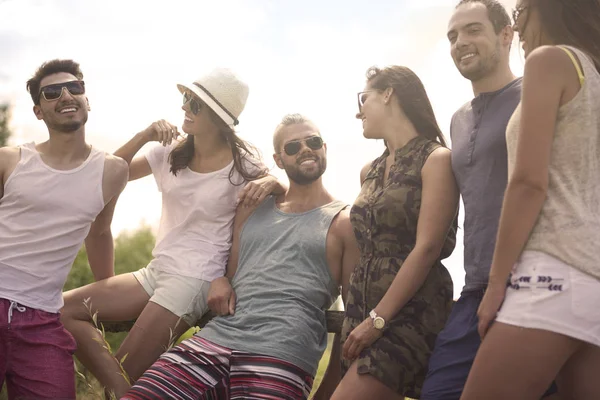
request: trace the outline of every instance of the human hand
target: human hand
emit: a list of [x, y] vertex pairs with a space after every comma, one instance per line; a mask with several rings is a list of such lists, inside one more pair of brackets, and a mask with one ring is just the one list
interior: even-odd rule
[[240, 192], [237, 203], [245, 207], [252, 207], [258, 205], [265, 199], [267, 195], [271, 194], [277, 183], [277, 179], [270, 175], [248, 182], [244, 188]]
[[351, 361], [357, 358], [364, 349], [370, 346], [383, 335], [382, 331], [375, 328], [373, 324], [373, 321], [369, 316], [351, 332], [344, 344], [342, 354], [345, 359]]
[[154, 122], [147, 128], [142, 132], [147, 141], [158, 141], [164, 146], [171, 144], [173, 139], [175, 139], [180, 135], [176, 126], [168, 122], [163, 119]]
[[231, 314], [232, 316], [235, 311], [236, 295], [227, 277], [223, 276], [212, 281], [210, 285], [207, 301], [209, 308], [217, 315], [222, 316]]
[[506, 285], [502, 284], [490, 284], [487, 289], [479, 306], [477, 314], [479, 319], [478, 326], [478, 331], [481, 338], [483, 340], [488, 331], [491, 324], [495, 319], [498, 311], [503, 303], [506, 291]]

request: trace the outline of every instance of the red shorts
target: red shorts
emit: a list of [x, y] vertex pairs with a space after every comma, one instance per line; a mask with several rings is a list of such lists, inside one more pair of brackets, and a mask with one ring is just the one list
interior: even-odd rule
[[10, 300], [0, 299], [0, 388], [6, 380], [9, 399], [75, 399], [75, 380], [73, 358], [73, 354], [76, 348], [75, 340], [60, 322], [60, 314], [51, 313], [23, 306]]

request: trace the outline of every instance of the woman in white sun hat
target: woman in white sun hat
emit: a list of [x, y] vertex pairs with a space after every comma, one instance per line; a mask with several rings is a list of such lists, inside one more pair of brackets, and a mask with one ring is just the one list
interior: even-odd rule
[[[163, 120], [155, 122], [138, 134], [115, 153], [130, 164], [130, 181], [152, 174], [162, 195], [162, 213], [153, 259], [147, 267], [133, 273], [119, 275], [66, 292], [62, 319], [65, 326], [74, 336], [78, 344], [77, 357], [98, 379], [103, 386], [120, 397], [131, 386], [122, 376], [116, 359], [98, 344], [99, 334], [91, 323], [91, 316], [83, 301], [90, 298], [92, 312], [98, 312], [98, 319], [104, 321], [137, 320], [116, 355], [117, 359], [127, 356], [122, 365], [133, 382], [166, 350], [171, 341], [176, 339], [199, 319], [209, 309], [206, 302], [210, 281], [224, 274], [230, 248], [232, 224], [238, 203], [245, 207], [260, 202], [269, 194], [285, 190], [267, 171], [253, 152], [251, 146], [237, 136], [234, 129], [248, 97], [248, 86], [229, 69], [217, 68], [188, 85], [177, 85], [183, 97], [185, 117], [182, 129], [188, 136], [179, 142], [177, 127]], [[145, 156], [133, 158], [143, 145], [151, 141], [162, 142]], [[90, 254], [90, 258], [109, 256]]]

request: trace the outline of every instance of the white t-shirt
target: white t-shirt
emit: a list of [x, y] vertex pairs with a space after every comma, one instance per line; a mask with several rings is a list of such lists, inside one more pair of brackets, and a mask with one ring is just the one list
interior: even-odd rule
[[[233, 162], [221, 170], [208, 173], [198, 173], [186, 168], [178, 171], [177, 177], [171, 174], [168, 156], [178, 143], [174, 143], [168, 147], [158, 146], [151, 150], [146, 156], [162, 196], [162, 214], [155, 248], [152, 253], [154, 258], [149, 264], [154, 268], [167, 272], [209, 281], [213, 280], [224, 275], [232, 240], [232, 227], [236, 209], [236, 201], [239, 193], [246, 185], [240, 173], [235, 169], [230, 181], [229, 177]], [[245, 166], [249, 172], [255, 171], [257, 167], [245, 158]], [[235, 186], [230, 182], [243, 183]]]

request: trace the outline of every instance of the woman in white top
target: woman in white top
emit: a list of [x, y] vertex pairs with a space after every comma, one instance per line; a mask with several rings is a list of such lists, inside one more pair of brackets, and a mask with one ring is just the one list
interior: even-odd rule
[[[101, 321], [137, 320], [115, 356], [120, 360], [126, 356], [122, 364], [132, 383], [167, 349], [168, 345], [193, 325], [208, 310], [207, 297], [210, 281], [224, 274], [231, 243], [232, 224], [238, 202], [248, 205], [261, 201], [270, 193], [284, 190], [253, 155], [248, 144], [235, 134], [234, 127], [248, 97], [248, 86], [229, 69], [216, 69], [189, 85], [177, 85], [184, 98], [185, 119], [181, 130], [189, 136], [179, 142], [177, 127], [162, 120], [154, 123], [138, 134], [115, 153], [130, 163], [129, 180], [139, 179], [152, 173], [162, 194], [162, 214], [153, 259], [147, 267], [133, 273], [116, 276], [64, 293], [65, 306], [62, 312], [62, 322], [76, 339], [78, 345], [77, 356], [108, 391], [114, 391], [118, 399], [131, 385], [123, 376], [116, 359], [97, 342], [99, 335], [91, 323], [90, 313], [84, 304], [84, 299]], [[162, 142], [144, 157], [132, 158], [149, 141]]]
[[507, 127], [507, 147], [510, 179], [505, 194], [497, 241], [487, 290], [479, 309], [479, 331], [483, 340], [464, 390], [462, 399], [539, 399], [555, 377], [561, 399], [600, 399], [600, 167], [600, 2], [595, 0], [520, 0], [512, 16], [526, 56], [522, 98]]

